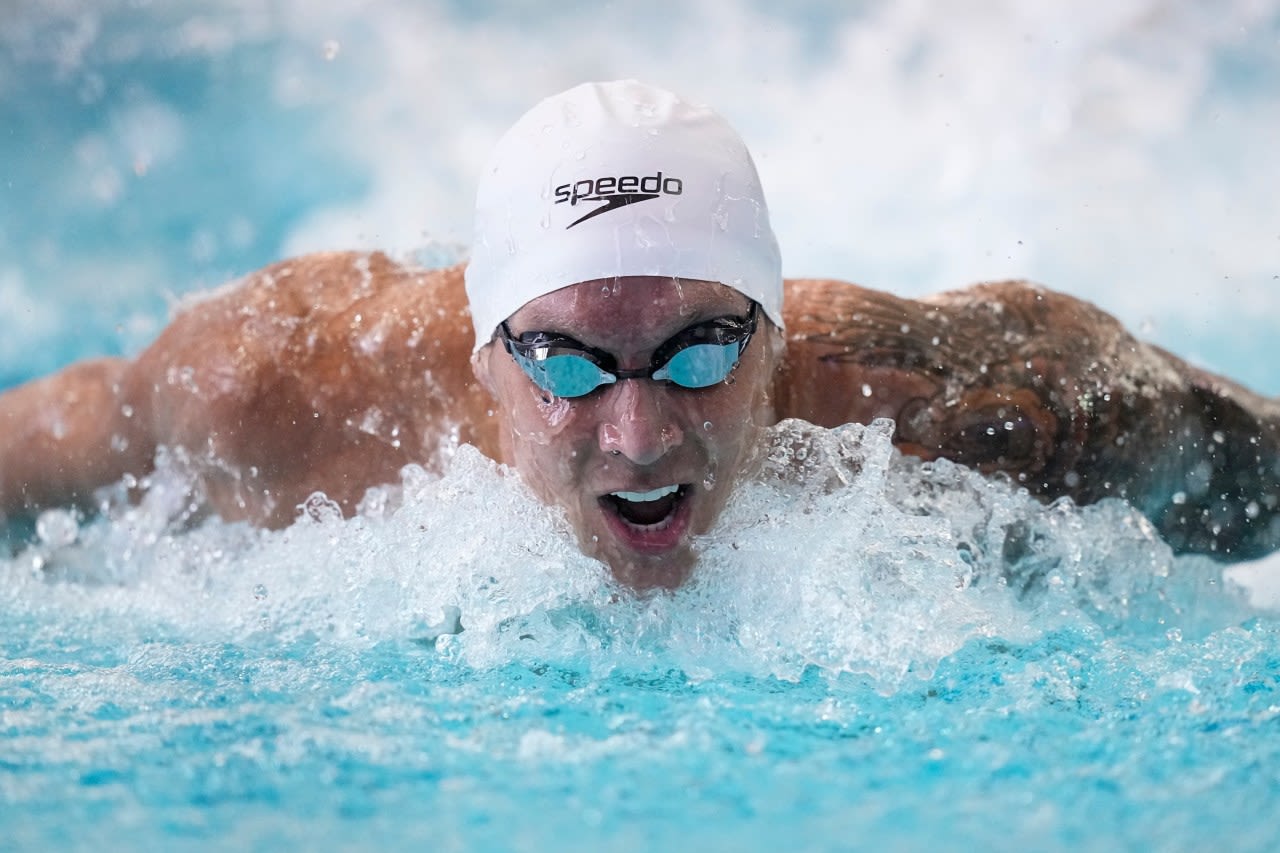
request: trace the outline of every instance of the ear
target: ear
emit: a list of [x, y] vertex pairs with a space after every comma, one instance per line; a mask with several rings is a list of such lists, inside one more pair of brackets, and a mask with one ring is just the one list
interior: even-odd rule
[[786, 337], [785, 332], [773, 323], [768, 317], [761, 316], [755, 340], [759, 342], [764, 351], [766, 375], [772, 378], [781, 368], [785, 360], [786, 352]]
[[491, 371], [490, 360], [495, 348], [491, 342], [472, 354], [471, 359], [472, 370], [478, 382], [488, 391], [491, 396], [497, 397], [496, 386]]

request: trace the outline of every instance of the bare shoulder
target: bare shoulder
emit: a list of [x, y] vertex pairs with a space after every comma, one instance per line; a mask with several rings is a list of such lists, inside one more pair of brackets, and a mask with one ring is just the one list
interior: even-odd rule
[[[189, 298], [144, 358], [190, 354], [195, 362], [217, 355], [219, 363], [284, 367], [298, 360], [313, 362], [332, 349], [354, 346], [357, 359], [361, 353], [374, 356], [389, 348], [413, 349], [422, 342], [426, 332], [442, 323], [465, 324], [467, 320], [460, 268], [429, 270], [403, 265], [380, 253], [333, 252], [309, 255], [275, 263], [221, 288]], [[224, 342], [232, 345], [215, 354], [209, 345]]]
[[381, 253], [323, 253], [282, 261], [185, 305], [155, 343], [138, 360], [129, 377], [130, 393], [150, 420], [157, 444], [181, 448], [207, 470], [212, 502], [223, 515], [243, 515], [272, 523], [288, 523], [297, 500], [321, 489], [350, 509], [369, 486], [393, 480], [403, 464], [438, 464], [443, 440], [485, 443], [487, 396], [472, 379], [469, 363], [471, 331], [460, 267], [427, 270], [400, 263]]

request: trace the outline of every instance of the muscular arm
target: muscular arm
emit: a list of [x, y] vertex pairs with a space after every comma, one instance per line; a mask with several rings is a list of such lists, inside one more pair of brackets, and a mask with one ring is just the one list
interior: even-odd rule
[[1280, 547], [1280, 403], [1190, 366], [1170, 354], [1133, 338], [1114, 318], [1089, 303], [1020, 282], [991, 283], [913, 301], [839, 282], [805, 280], [788, 283], [788, 361], [778, 395], [782, 414], [829, 425], [888, 416], [898, 422], [894, 441], [903, 452], [927, 459], [949, 458], [990, 474], [1003, 474], [1046, 501], [1065, 496], [1085, 505], [1107, 497], [1124, 497], [1147, 515], [1176, 550], [1209, 554], [1227, 560], [1255, 558]]
[[0, 520], [54, 505], [89, 506], [95, 488], [117, 481], [126, 474], [144, 475], [150, 468], [155, 445], [144, 417], [127, 402], [126, 377], [130, 364], [122, 359], [102, 359], [76, 364], [55, 375], [25, 384], [0, 395]]

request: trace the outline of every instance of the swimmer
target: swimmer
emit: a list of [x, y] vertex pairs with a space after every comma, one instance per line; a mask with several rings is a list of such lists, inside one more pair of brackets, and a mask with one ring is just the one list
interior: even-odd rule
[[1087, 303], [1023, 283], [1005, 281], [910, 301], [836, 280], [784, 280], [762, 189], [746, 146], [721, 117], [665, 91], [629, 81], [579, 86], [534, 106], [504, 137], [480, 180], [472, 260], [467, 265], [427, 271], [378, 254], [326, 253], [280, 262], [188, 304], [140, 357], [86, 362], [0, 395], [0, 513], [14, 516], [61, 504], [92, 508], [96, 489], [151, 470], [161, 449], [195, 474], [197, 504], [228, 519], [285, 527], [309, 495], [321, 490], [351, 514], [368, 488], [396, 481], [404, 464], [440, 470], [452, 448], [463, 442], [512, 467], [543, 502], [564, 508], [584, 551], [606, 562], [618, 580], [638, 588], [679, 586], [693, 570], [692, 536], [711, 529], [769, 425], [797, 417], [825, 426], [892, 417], [899, 450], [926, 459], [947, 458], [1011, 480], [1044, 499], [1124, 497], [1146, 514], [1174, 548], [1236, 561], [1280, 548], [1280, 405], [1134, 339], [1114, 319]]

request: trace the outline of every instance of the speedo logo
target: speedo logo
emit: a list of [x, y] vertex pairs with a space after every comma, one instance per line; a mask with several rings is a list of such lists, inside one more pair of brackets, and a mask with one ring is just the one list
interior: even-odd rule
[[628, 205], [666, 195], [680, 195], [683, 191], [683, 180], [666, 176], [660, 171], [653, 175], [641, 176], [634, 175], [601, 177], [592, 179], [584, 179], [558, 186], [554, 192], [556, 204], [567, 203], [575, 207], [580, 202], [603, 202], [600, 206], [588, 212], [567, 226], [566, 230], [594, 217]]

